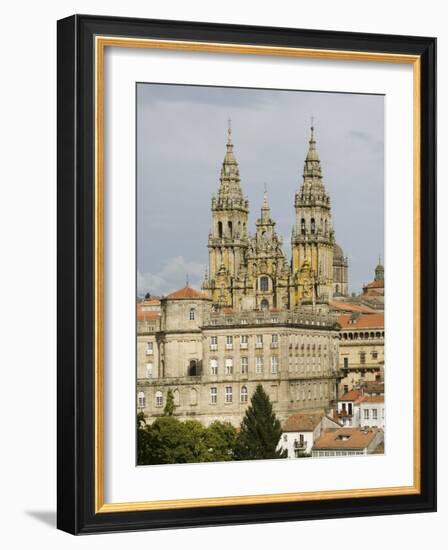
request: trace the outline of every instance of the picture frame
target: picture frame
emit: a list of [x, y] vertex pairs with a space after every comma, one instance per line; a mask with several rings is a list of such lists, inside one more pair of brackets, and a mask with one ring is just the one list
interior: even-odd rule
[[[425, 512], [436, 511], [436, 138], [436, 40], [432, 38], [186, 22], [76, 15], [58, 21], [58, 409], [57, 525], [59, 529], [73, 534], [252, 523]], [[104, 104], [105, 50], [112, 47], [127, 49], [134, 48], [233, 55], [269, 56], [273, 59], [291, 58], [335, 60], [341, 63], [359, 62], [401, 64], [413, 66], [413, 298], [413, 484], [406, 486], [251, 495], [182, 499], [151, 500], [150, 496], [143, 502], [107, 502], [105, 495], [104, 327], [105, 323], [104, 280], [107, 276], [104, 252], [108, 239], [105, 229], [105, 213], [108, 189], [105, 183], [104, 154], [106, 108]]]

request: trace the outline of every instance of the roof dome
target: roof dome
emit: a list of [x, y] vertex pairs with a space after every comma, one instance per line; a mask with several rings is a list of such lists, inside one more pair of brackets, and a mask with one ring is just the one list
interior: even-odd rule
[[168, 295], [165, 299], [171, 300], [194, 299], [208, 299], [208, 297], [203, 293], [199, 291], [188, 286], [187, 286]]
[[333, 260], [339, 261], [343, 261], [344, 260], [344, 256], [342, 248], [337, 244], [335, 242], [333, 249]]

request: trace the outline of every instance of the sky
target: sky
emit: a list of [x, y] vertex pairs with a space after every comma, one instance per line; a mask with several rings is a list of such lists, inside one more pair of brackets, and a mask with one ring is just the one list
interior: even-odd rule
[[291, 255], [290, 239], [295, 216], [294, 197], [302, 182], [303, 165], [307, 151], [312, 116], [325, 187], [331, 198], [333, 223], [336, 240], [349, 260], [349, 291], [358, 293], [364, 284], [372, 280], [379, 256], [384, 257], [384, 96], [375, 95], [174, 85], [138, 83], [137, 91], [137, 293], [142, 294], [163, 295], [185, 286], [187, 278], [191, 287], [200, 288], [208, 261], [207, 241], [211, 223], [211, 196], [218, 191], [221, 165], [224, 157], [228, 123], [231, 118], [234, 152], [239, 165], [242, 189], [249, 200], [249, 229], [254, 234], [266, 184], [273, 221], [284, 242], [284, 250], [289, 260]]

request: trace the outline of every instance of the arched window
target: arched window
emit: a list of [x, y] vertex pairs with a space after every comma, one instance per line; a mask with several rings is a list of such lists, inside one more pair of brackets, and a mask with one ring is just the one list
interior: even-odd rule
[[220, 220], [218, 223], [218, 235], [221, 239], [223, 235], [223, 228], [222, 223]]
[[306, 231], [305, 219], [303, 217], [301, 220], [301, 234], [304, 235]]
[[269, 291], [269, 279], [267, 276], [263, 276], [261, 277], [260, 278], [260, 291], [265, 292]]
[[155, 394], [155, 406], [158, 407], [162, 407], [163, 405], [163, 396], [161, 391], [157, 391]]
[[328, 230], [327, 220], [325, 220], [324, 225], [325, 236], [327, 234]]
[[268, 310], [269, 308], [269, 303], [267, 299], [263, 299], [261, 302], [261, 309], [264, 310]]
[[180, 404], [180, 393], [178, 389], [175, 389], [173, 393], [174, 403], [177, 406], [181, 405]]
[[315, 232], [315, 219], [313, 218], [311, 218], [311, 233], [314, 234]]
[[232, 222], [230, 221], [228, 221], [228, 229], [229, 237], [232, 238], [233, 234], [233, 229]]
[[339, 284], [336, 284], [335, 291], [336, 289], [336, 294], [339, 294]]
[[190, 392], [190, 404], [193, 405], [197, 405], [198, 401], [198, 394], [196, 389], [194, 388], [192, 388]]
[[137, 396], [137, 404], [138, 408], [144, 408], [146, 400], [145, 401], [145, 396], [144, 392], [139, 392]]
[[248, 399], [248, 390], [246, 386], [242, 386], [241, 389], [240, 395], [240, 399], [241, 403], [247, 403]]
[[193, 308], [192, 307], [189, 311], [189, 319], [191, 320], [195, 320], [195, 309]]

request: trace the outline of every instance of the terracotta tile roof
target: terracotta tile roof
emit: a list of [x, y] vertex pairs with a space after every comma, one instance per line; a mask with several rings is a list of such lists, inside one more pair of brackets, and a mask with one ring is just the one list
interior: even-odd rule
[[362, 395], [362, 392], [359, 390], [351, 390], [347, 392], [341, 397], [340, 397], [339, 401], [355, 401], [359, 399]]
[[283, 425], [282, 432], [298, 432], [313, 431], [322, 419], [323, 415], [322, 413], [297, 413], [292, 415], [287, 418]]
[[349, 315], [342, 315], [338, 316], [337, 321], [341, 326], [342, 329], [351, 329], [378, 328], [384, 329], [384, 313], [371, 313], [367, 314], [360, 314], [357, 318]]
[[205, 294], [199, 291], [188, 286], [180, 289], [168, 295], [166, 299], [174, 300], [189, 299], [209, 299]]
[[150, 299], [146, 299], [144, 300], [139, 304], [144, 305], [160, 305], [160, 299], [156, 298], [152, 298]]
[[337, 301], [330, 302], [330, 306], [334, 309], [364, 313], [375, 313], [375, 310], [367, 306]]
[[159, 319], [160, 317], [160, 312], [154, 311], [142, 311], [138, 309], [137, 312], [137, 320], [142, 321], [154, 321]]
[[370, 396], [364, 395], [359, 398], [358, 402], [363, 403], [384, 403], [384, 396]]
[[318, 439], [314, 443], [313, 449], [354, 449], [361, 450], [366, 448], [376, 436], [380, 430], [377, 428], [370, 428], [366, 429], [362, 428], [354, 428], [346, 427], [331, 431], [327, 431]]
[[365, 295], [373, 297], [383, 297], [384, 295], [384, 294], [375, 290], [371, 290], [369, 289], [365, 294]]
[[384, 288], [384, 280], [376, 280], [378, 281], [373, 281], [364, 286], [364, 288], [370, 288], [368, 289], [379, 288]]

